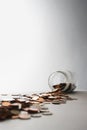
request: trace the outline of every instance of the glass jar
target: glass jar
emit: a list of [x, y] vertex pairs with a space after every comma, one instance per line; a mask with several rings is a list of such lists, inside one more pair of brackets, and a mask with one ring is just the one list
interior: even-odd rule
[[59, 85], [60, 86], [62, 91], [65, 92], [72, 92], [76, 87], [75, 83], [75, 79], [74, 75], [71, 71], [67, 70], [68, 71], [63, 70], [65, 71], [58, 71], [54, 72], [50, 75], [48, 79], [48, 83], [49, 87], [53, 90]]

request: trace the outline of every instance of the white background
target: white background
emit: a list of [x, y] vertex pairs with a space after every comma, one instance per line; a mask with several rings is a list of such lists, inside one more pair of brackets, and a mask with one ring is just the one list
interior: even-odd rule
[[27, 93], [30, 91], [41, 91], [49, 89], [48, 82], [48, 78], [51, 73], [58, 70], [65, 69], [71, 70], [75, 75], [78, 82], [78, 89], [83, 89], [87, 90], [87, 60], [86, 56], [87, 52], [87, 42], [86, 44], [87, 38], [87, 0], [0, 0], [0, 93]]

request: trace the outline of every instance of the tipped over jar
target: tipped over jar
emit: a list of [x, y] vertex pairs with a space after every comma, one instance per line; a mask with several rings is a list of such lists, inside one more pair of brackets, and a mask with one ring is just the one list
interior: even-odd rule
[[76, 87], [75, 79], [74, 75], [71, 71], [67, 70], [68, 71], [63, 70], [65, 71], [58, 71], [54, 72], [49, 76], [48, 80], [48, 84], [49, 86], [52, 90], [60, 88], [58, 89], [62, 89], [60, 90], [67, 93], [73, 92]]

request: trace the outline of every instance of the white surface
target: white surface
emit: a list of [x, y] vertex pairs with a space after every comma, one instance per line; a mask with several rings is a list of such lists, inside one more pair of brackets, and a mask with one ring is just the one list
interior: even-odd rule
[[53, 112], [53, 115], [51, 116], [43, 116], [40, 118], [34, 118], [27, 120], [9, 120], [2, 122], [0, 122], [0, 129], [3, 130], [8, 130], [6, 129], [11, 130], [87, 130], [87, 92], [82, 91], [84, 92], [78, 91], [80, 92], [78, 92], [71, 94], [71, 96], [76, 98], [79, 100], [69, 101], [68, 100], [67, 104], [57, 105], [48, 105], [51, 112]]
[[83, 77], [87, 77], [87, 56], [86, 58], [87, 52], [87, 0], [0, 0], [0, 92], [3, 93], [25, 92], [41, 90], [46, 90], [48, 87], [48, 78], [51, 73], [61, 69], [68, 69], [76, 73], [79, 88], [87, 89], [87, 80]]

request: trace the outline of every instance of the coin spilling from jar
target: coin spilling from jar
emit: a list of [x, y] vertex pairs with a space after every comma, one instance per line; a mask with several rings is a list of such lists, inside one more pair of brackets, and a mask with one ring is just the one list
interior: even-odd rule
[[40, 93], [39, 94], [35, 93], [31, 94], [32, 95], [26, 94], [18, 94], [10, 95], [10, 96], [6, 94], [1, 94], [0, 97], [0, 121], [8, 119], [20, 119], [24, 120], [34, 118], [38, 118], [44, 116], [48, 116], [53, 115], [53, 114], [46, 105], [47, 104], [56, 104], [54, 105], [64, 104], [68, 101], [66, 100], [75, 100], [72, 98], [60, 89], [64, 87], [62, 86], [66, 84], [58, 84], [60, 85], [56, 85], [52, 87], [56, 88], [52, 91]]

